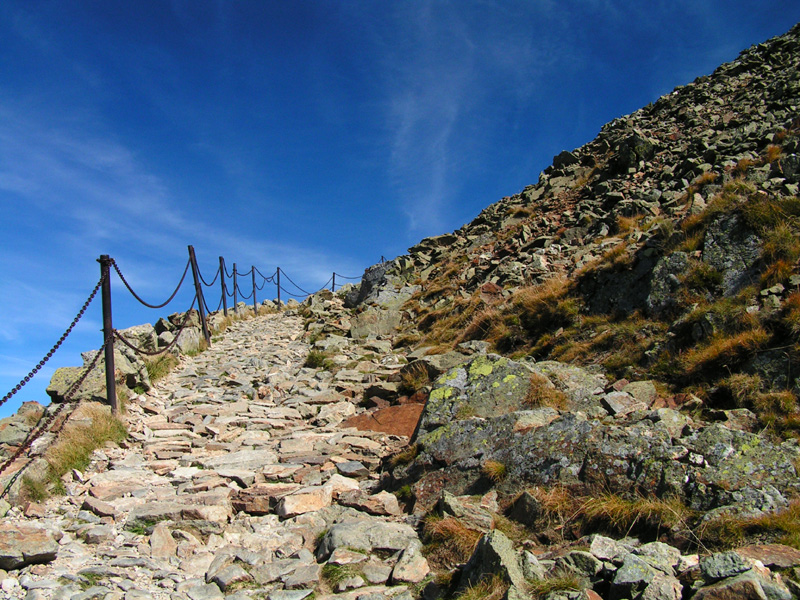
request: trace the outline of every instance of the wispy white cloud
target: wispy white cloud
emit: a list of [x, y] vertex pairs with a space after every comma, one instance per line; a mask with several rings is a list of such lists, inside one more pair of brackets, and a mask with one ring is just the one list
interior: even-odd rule
[[[557, 34], [567, 23], [566, 14], [553, 1], [523, 2], [505, 4], [470, 2], [467, 8], [462, 3], [428, 2], [395, 6], [392, 20], [398, 33], [387, 34], [383, 39], [376, 35], [374, 43], [382, 59], [381, 78], [384, 88], [389, 146], [389, 173], [413, 232], [432, 233], [442, 229], [456, 200], [466, 192], [460, 182], [472, 171], [481, 167], [481, 157], [491, 153], [501, 128], [515, 126], [522, 118], [544, 75], [554, 68], [566, 68], [581, 58], [564, 44], [553, 50], [560, 41]], [[492, 103], [502, 97], [502, 108]]]

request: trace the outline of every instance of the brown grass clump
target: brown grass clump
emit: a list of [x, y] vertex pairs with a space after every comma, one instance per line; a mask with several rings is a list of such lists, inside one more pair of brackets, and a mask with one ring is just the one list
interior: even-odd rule
[[425, 334], [423, 343], [444, 345], [448, 345], [447, 350], [452, 349], [452, 345], [458, 338], [460, 334], [480, 311], [484, 308], [485, 304], [478, 292], [468, 298], [456, 297], [438, 309], [424, 312], [418, 323], [419, 330]]
[[757, 375], [750, 375], [742, 373], [736, 373], [720, 381], [719, 386], [729, 393], [738, 408], [747, 408], [753, 405], [755, 399], [761, 391], [763, 386], [761, 378]]
[[388, 459], [388, 463], [391, 468], [395, 468], [399, 466], [411, 463], [419, 454], [420, 449], [418, 444], [414, 443], [399, 452]]
[[765, 536], [771, 541], [800, 549], [800, 499], [795, 499], [783, 510], [757, 517], [747, 518], [731, 515], [723, 515], [703, 523], [698, 528], [698, 536], [705, 545], [716, 548], [731, 548], [741, 545], [746, 540], [748, 535], [758, 534], [761, 539]]
[[60, 477], [73, 469], [82, 470], [89, 464], [92, 452], [96, 449], [101, 447], [107, 442], [119, 443], [127, 437], [127, 431], [125, 425], [106, 408], [98, 406], [88, 406], [81, 409], [82, 422], [69, 423], [59, 434], [57, 442], [46, 452], [45, 457], [56, 477]]
[[405, 393], [412, 394], [426, 385], [430, 383], [430, 375], [428, 370], [423, 363], [418, 362], [401, 371], [399, 391]]
[[500, 575], [493, 575], [491, 578], [487, 577], [482, 578], [479, 582], [468, 587], [461, 593], [456, 596], [456, 600], [500, 600], [505, 597], [506, 592], [508, 591], [509, 585]]
[[716, 335], [706, 344], [697, 348], [693, 348], [686, 352], [682, 359], [683, 369], [691, 376], [696, 376], [710, 370], [718, 370], [727, 366], [731, 366], [747, 357], [766, 344], [770, 337], [768, 333], [761, 327], [731, 335], [721, 334]]
[[568, 409], [568, 398], [566, 394], [560, 390], [556, 389], [547, 378], [537, 373], [532, 373], [530, 379], [530, 387], [523, 402], [526, 406], [535, 407], [548, 407], [563, 411]]
[[459, 337], [459, 341], [484, 340], [490, 337], [490, 332], [496, 329], [498, 323], [501, 319], [501, 312], [495, 307], [487, 307], [475, 313], [470, 322]]
[[173, 355], [169, 353], [164, 353], [156, 357], [145, 361], [145, 364], [148, 375], [151, 382], [155, 382], [167, 375], [179, 365], [179, 360]]
[[495, 484], [498, 484], [505, 480], [507, 476], [507, 468], [505, 464], [496, 460], [486, 460], [482, 467], [482, 474]]
[[426, 544], [423, 550], [426, 557], [433, 567], [447, 569], [464, 562], [470, 557], [482, 533], [468, 527], [456, 517], [450, 516], [443, 517], [435, 514], [429, 514], [425, 519], [423, 527], [423, 538]]
[[558, 573], [544, 579], [532, 580], [528, 581], [527, 588], [528, 593], [534, 598], [544, 598], [553, 592], [564, 591], [579, 591], [588, 587], [589, 583], [576, 574], [571, 572]]
[[746, 523], [747, 527], [756, 531], [772, 531], [781, 535], [777, 542], [799, 549], [800, 549], [800, 499], [796, 499], [792, 501], [787, 509], [752, 519]]
[[795, 336], [800, 336], [800, 292], [795, 291], [786, 298], [783, 304], [782, 322], [791, 334]]
[[118, 443], [127, 438], [127, 431], [124, 424], [119, 419], [112, 415], [109, 408], [94, 403], [80, 406], [73, 415], [73, 419], [59, 432], [56, 442], [45, 452], [44, 457], [48, 464], [48, 472], [42, 480], [24, 476], [21, 493], [24, 499], [38, 501], [43, 500], [53, 493], [65, 493], [61, 477], [74, 469], [82, 471], [89, 465], [93, 451], [104, 446], [107, 442]]
[[758, 161], [750, 158], [746, 157], [739, 160], [733, 168], [733, 175], [738, 178], [743, 178], [746, 174], [749, 169], [755, 166], [758, 166]]
[[708, 548], [719, 549], [733, 548], [742, 545], [745, 539], [746, 535], [745, 525], [746, 521], [740, 517], [728, 514], [724, 514], [709, 520], [702, 522], [697, 529], [697, 536], [701, 543]]
[[603, 526], [615, 532], [627, 534], [637, 526], [641, 526], [651, 529], [668, 529], [685, 522], [690, 516], [690, 510], [677, 498], [664, 499], [640, 497], [630, 500], [615, 494], [605, 493], [584, 503], [581, 509], [581, 514], [590, 524]]
[[645, 215], [636, 215], [629, 217], [618, 215], [616, 222], [616, 234], [625, 234], [637, 228]]
[[769, 144], [766, 149], [763, 160], [764, 160], [765, 164], [770, 164], [778, 160], [783, 157], [783, 151], [780, 145], [773, 144]]
[[568, 296], [570, 289], [569, 284], [565, 277], [555, 277], [537, 286], [521, 288], [514, 293], [511, 302], [515, 312], [519, 317], [520, 323], [531, 338], [537, 338], [545, 332], [554, 330], [560, 327], [566, 327], [572, 324], [578, 315], [579, 306], [577, 300]]
[[697, 187], [713, 183], [719, 176], [719, 174], [712, 171], [707, 171], [696, 177], [692, 184]]

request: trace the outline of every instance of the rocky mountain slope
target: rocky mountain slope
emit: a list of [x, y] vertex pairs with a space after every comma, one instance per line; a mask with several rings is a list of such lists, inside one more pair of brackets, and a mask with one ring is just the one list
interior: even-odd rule
[[[359, 285], [317, 294], [280, 312], [233, 324], [205, 352], [182, 358], [177, 370], [153, 382], [145, 362], [122, 349], [120, 381], [130, 394], [126, 436], [110, 437], [82, 469], [56, 470], [55, 433], [33, 446], [27, 476], [8, 481], [15, 506], [3, 505], [0, 541], [0, 598], [44, 598], [342, 598], [347, 600], [477, 598], [621, 599], [800, 598], [800, 369], [800, 220], [798, 140], [800, 135], [800, 25], [786, 34], [744, 51], [737, 60], [608, 125], [588, 145], [558, 154], [536, 184], [491, 206], [459, 231], [424, 240], [397, 259], [370, 267]], [[30, 406], [0, 423], [3, 452], [12, 452], [50, 407]], [[87, 434], [107, 419], [102, 387], [89, 385], [71, 422]], [[126, 333], [140, 345], [165, 346], [180, 315]], [[57, 402], [78, 371], [64, 371], [50, 385]]]

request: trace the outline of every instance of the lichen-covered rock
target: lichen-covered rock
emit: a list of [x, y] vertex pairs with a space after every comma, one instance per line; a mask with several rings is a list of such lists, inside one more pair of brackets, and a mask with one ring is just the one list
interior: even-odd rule
[[438, 428], [461, 420], [475, 417], [484, 418], [493, 418], [526, 408], [525, 399], [530, 387], [531, 370], [525, 365], [494, 354], [485, 355], [479, 354], [461, 366], [452, 369], [437, 379], [431, 392], [420, 422], [420, 438], [430, 434]]
[[568, 408], [572, 411], [588, 411], [595, 407], [600, 406], [600, 396], [608, 384], [608, 380], [602, 373], [585, 368], [556, 361], [542, 361], [528, 365], [533, 372], [545, 377], [553, 383], [555, 388], [565, 393], [569, 399]]
[[675, 292], [679, 290], [681, 286], [680, 276], [684, 274], [689, 266], [689, 259], [687, 254], [683, 252], [675, 252], [660, 259], [653, 269], [649, 293], [646, 299], [646, 305], [648, 313], [654, 316], [658, 316], [676, 305], [677, 299]]
[[800, 450], [796, 442], [786, 442], [776, 445], [760, 435], [729, 429], [717, 423], [697, 430], [681, 440], [681, 444], [702, 459], [702, 464], [690, 471], [687, 485], [693, 508], [707, 510], [723, 504], [724, 499], [731, 491], [749, 488], [759, 489], [772, 484], [779, 492], [800, 491], [800, 482], [796, 468]]
[[754, 231], [745, 225], [741, 217], [735, 213], [716, 217], [710, 224], [704, 240], [703, 261], [721, 272], [723, 293], [727, 296], [733, 295], [746, 286], [757, 282], [761, 264], [761, 241]]

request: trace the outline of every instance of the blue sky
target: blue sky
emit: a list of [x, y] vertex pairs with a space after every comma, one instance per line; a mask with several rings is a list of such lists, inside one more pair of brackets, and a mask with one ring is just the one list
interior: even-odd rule
[[[456, 230], [486, 206], [531, 184], [557, 153], [589, 142], [607, 121], [630, 112], [730, 60], [743, 48], [784, 32], [800, 19], [797, 1], [622, 1], [602, 0], [304, 1], [6, 0], [0, 4], [0, 310], [0, 395], [17, 383], [59, 337], [99, 279], [98, 255], [112, 255], [137, 291], [152, 303], [167, 298], [185, 265], [188, 243], [195, 246], [203, 274], [212, 277], [220, 255], [245, 270], [254, 264], [267, 275], [279, 266], [307, 290], [321, 287], [333, 272], [356, 276], [382, 256], [395, 257], [423, 237]], [[100, 346], [101, 308], [98, 300], [58, 354], [32, 383], [0, 409], [0, 417], [14, 411], [22, 400], [46, 401], [45, 388], [55, 366], [80, 364], [79, 352]], [[189, 307], [189, 285], [166, 310], [139, 309], [115, 278], [113, 285], [115, 326], [123, 329]]]

